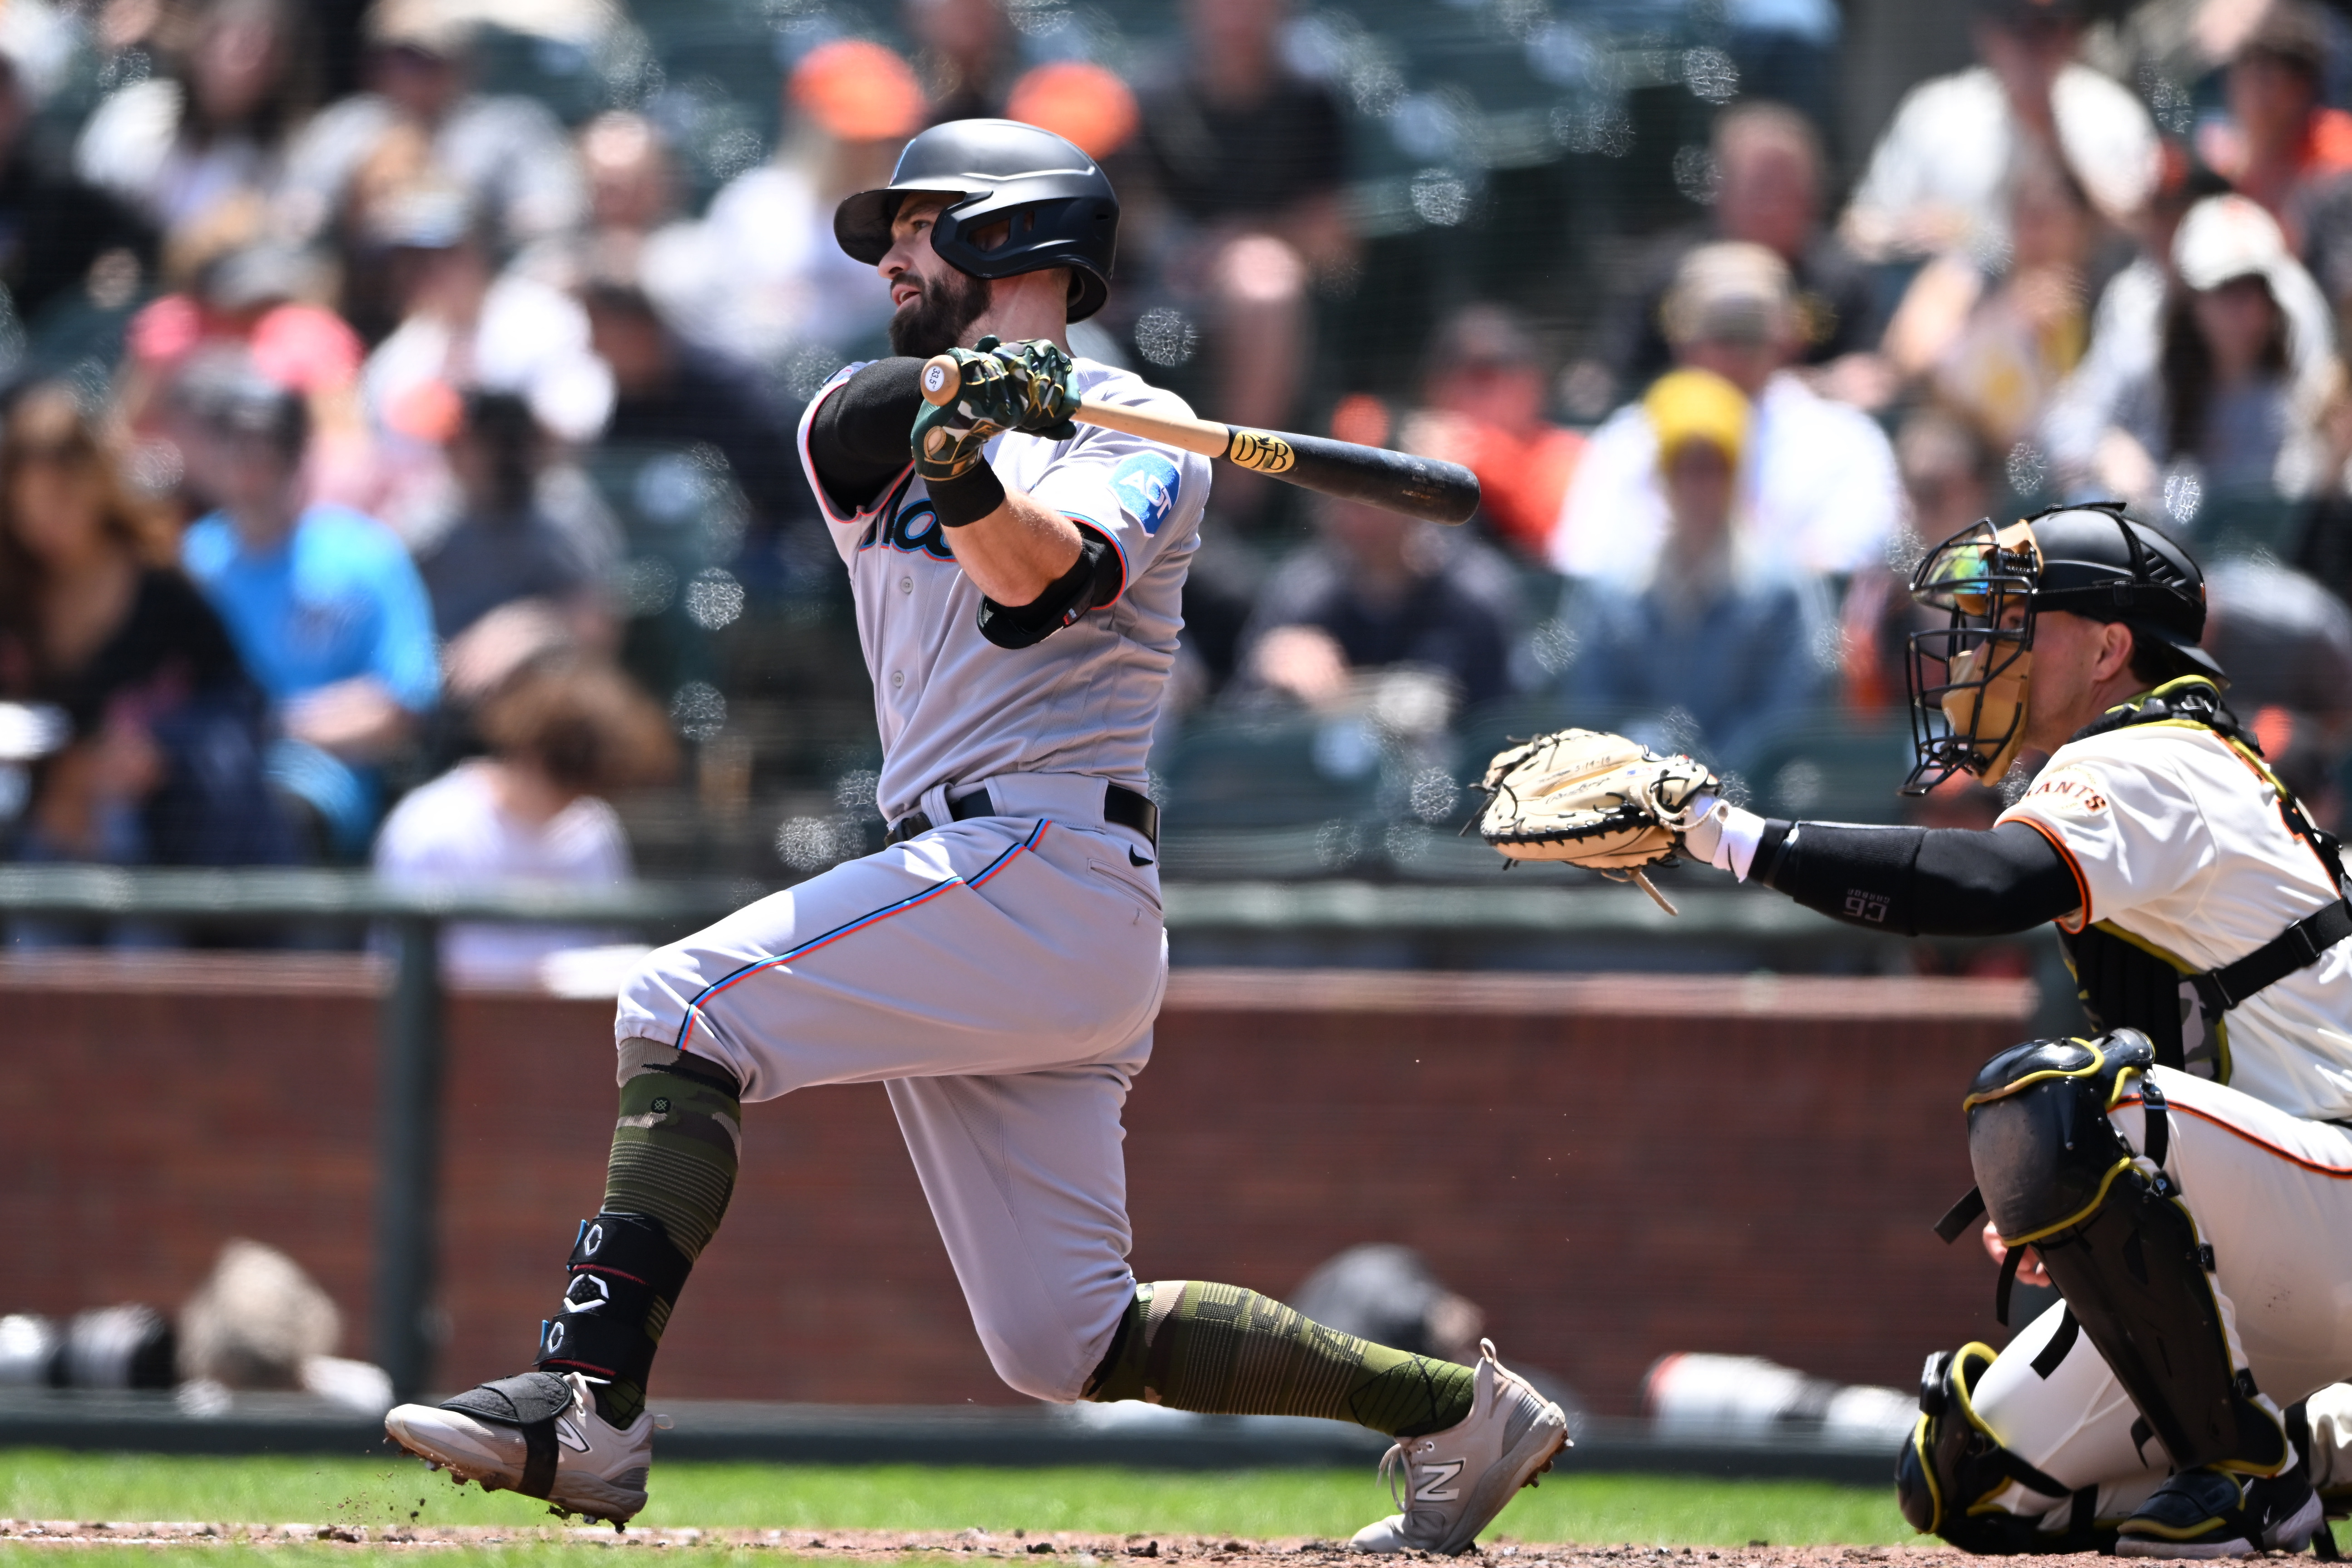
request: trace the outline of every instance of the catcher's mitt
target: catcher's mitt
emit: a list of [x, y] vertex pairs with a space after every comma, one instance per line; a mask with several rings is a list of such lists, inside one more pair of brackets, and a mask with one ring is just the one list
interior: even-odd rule
[[1697, 797], [1719, 791], [1718, 780], [1702, 764], [1685, 755], [1660, 756], [1630, 739], [1604, 732], [1569, 728], [1512, 747], [1495, 755], [1480, 785], [1490, 796], [1477, 826], [1484, 840], [1511, 858], [1563, 861], [1612, 872], [1631, 873], [1671, 857], [1683, 829], [1692, 826], [1685, 810]]

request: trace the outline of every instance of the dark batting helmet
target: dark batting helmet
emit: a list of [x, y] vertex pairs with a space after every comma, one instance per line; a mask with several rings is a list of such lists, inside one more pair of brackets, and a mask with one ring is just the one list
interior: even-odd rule
[[[1069, 141], [1037, 127], [1006, 120], [971, 119], [944, 123], [921, 132], [904, 148], [887, 187], [857, 193], [841, 202], [834, 217], [836, 238], [845, 254], [868, 264], [878, 263], [890, 248], [892, 224], [906, 195], [919, 193], [950, 196], [932, 230], [933, 249], [950, 265], [979, 278], [995, 279], [1057, 267], [1070, 269], [1069, 321], [1084, 320], [1104, 305], [1115, 254], [1118, 204], [1111, 184], [1092, 159]], [[974, 234], [1000, 222], [1010, 226], [1003, 239], [985, 250], [973, 242]]]
[[2126, 516], [2119, 502], [2058, 507], [2002, 529], [1986, 519], [1929, 550], [1913, 575], [1910, 593], [1922, 605], [1949, 613], [1948, 625], [1913, 635], [1909, 667], [1916, 763], [1904, 791], [1919, 795], [1958, 771], [1998, 779], [2022, 745], [2035, 617], [2042, 611], [2062, 611], [2131, 628], [2137, 651], [2170, 679], [2197, 674], [2227, 684], [2221, 665], [2200, 646], [2207, 614], [2204, 575], [2186, 549], [2156, 528]]

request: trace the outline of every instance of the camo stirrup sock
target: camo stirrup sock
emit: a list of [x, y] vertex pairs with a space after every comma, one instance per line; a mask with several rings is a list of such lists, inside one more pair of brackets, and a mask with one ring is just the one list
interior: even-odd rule
[[1097, 1402], [1138, 1399], [1199, 1413], [1292, 1415], [1349, 1421], [1393, 1436], [1421, 1436], [1456, 1425], [1471, 1412], [1475, 1384], [1471, 1368], [1383, 1347], [1314, 1322], [1281, 1302], [1242, 1288], [1194, 1280], [1140, 1285], [1084, 1396]]
[[600, 1381], [595, 1392], [600, 1415], [615, 1426], [628, 1426], [642, 1410], [650, 1363], [688, 1273], [719, 1226], [731, 1195], [740, 1161], [741, 1114], [739, 1085], [717, 1064], [646, 1041], [631, 1040], [622, 1047], [620, 1102], [601, 1213], [583, 1224], [567, 1268], [567, 1286], [559, 1315], [543, 1326], [537, 1365], [553, 1371], [581, 1371]]

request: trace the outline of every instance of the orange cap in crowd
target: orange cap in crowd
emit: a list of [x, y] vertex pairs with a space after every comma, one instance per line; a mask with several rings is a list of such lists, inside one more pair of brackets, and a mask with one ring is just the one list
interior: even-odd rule
[[912, 68], [900, 56], [882, 45], [866, 40], [843, 39], [822, 45], [803, 58], [791, 73], [786, 91], [793, 107], [834, 137], [850, 141], [897, 140], [910, 137], [922, 127], [928, 106], [924, 92]]
[[1040, 66], [1021, 77], [1011, 89], [1006, 106], [1006, 117], [1060, 134], [1098, 162], [1117, 152], [1136, 132], [1141, 119], [1134, 94], [1118, 75], [1100, 66], [1079, 61], [1061, 61]]

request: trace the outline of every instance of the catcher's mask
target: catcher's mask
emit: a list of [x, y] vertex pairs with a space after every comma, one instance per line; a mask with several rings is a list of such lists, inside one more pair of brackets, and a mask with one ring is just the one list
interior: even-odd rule
[[1909, 590], [1918, 605], [1947, 613], [1947, 625], [1916, 633], [1909, 639], [1908, 678], [1916, 764], [1901, 789], [1922, 795], [1958, 772], [1996, 781], [2006, 773], [2021, 749], [2026, 727], [2035, 620], [2039, 611], [2061, 610], [2131, 627], [2137, 655], [2164, 668], [2164, 678], [2200, 672], [2227, 684], [2221, 666], [2199, 646], [2207, 613], [2202, 573], [2185, 549], [2156, 529], [2124, 515], [2119, 503], [2105, 502], [2054, 508], [2003, 528], [1983, 520], [1931, 549], [1914, 572]]

